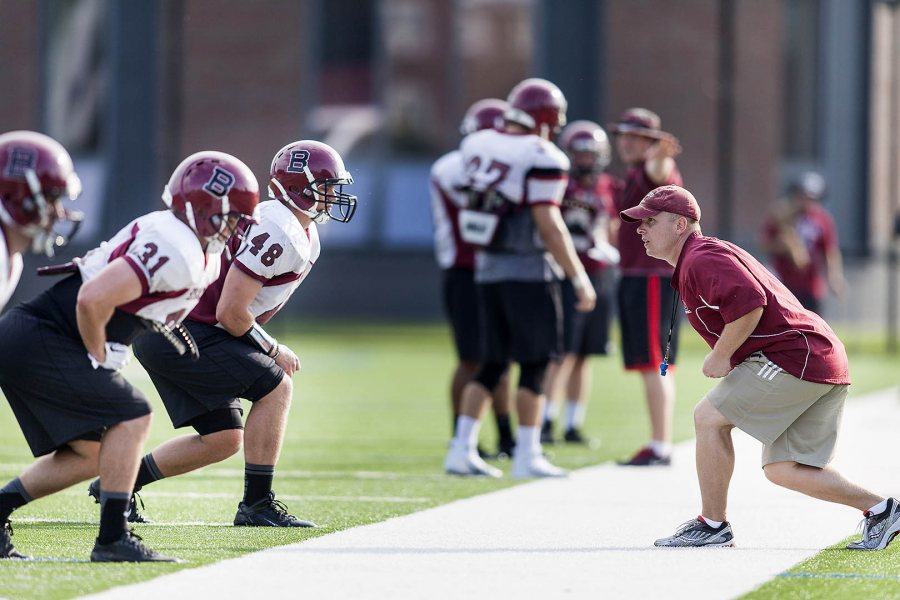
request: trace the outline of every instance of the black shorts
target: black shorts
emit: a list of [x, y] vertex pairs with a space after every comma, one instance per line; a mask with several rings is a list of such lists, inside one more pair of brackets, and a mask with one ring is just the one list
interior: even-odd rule
[[611, 303], [611, 283], [612, 272], [606, 269], [589, 275], [598, 299], [593, 311], [585, 313], [576, 310], [577, 298], [570, 280], [561, 281], [563, 315], [563, 336], [565, 353], [579, 356], [606, 355], [609, 351], [609, 338]]
[[190, 425], [190, 421], [203, 414], [222, 409], [241, 409], [241, 398], [255, 401], [266, 396], [278, 386], [285, 372], [268, 356], [244, 340], [235, 337], [221, 328], [192, 321], [183, 322], [197, 342], [201, 358], [193, 362], [188, 355], [179, 356], [175, 350], [162, 336], [148, 331], [134, 343], [134, 354], [148, 372], [164, 404], [174, 426], [178, 428]]
[[99, 440], [104, 429], [119, 423], [151, 414], [151, 405], [143, 394], [116, 372], [93, 368], [82, 342], [61, 333], [55, 323], [30, 314], [19, 308], [13, 308], [0, 321], [0, 385], [18, 421], [34, 457], [48, 454], [77, 439]]
[[482, 338], [486, 362], [507, 362], [529, 363], [544, 362], [558, 357], [561, 353], [562, 325], [562, 314], [559, 281], [547, 282], [503, 282], [477, 285], [482, 316]]
[[443, 281], [442, 288], [444, 309], [451, 326], [458, 359], [462, 361], [481, 362], [482, 351], [480, 339], [480, 323], [478, 301], [473, 270], [459, 267], [453, 267], [443, 271]]
[[[672, 308], [675, 297], [675, 290], [670, 286], [671, 278], [659, 276], [623, 276], [620, 281], [618, 291], [618, 301], [622, 339], [623, 356], [626, 369], [644, 371], [658, 369], [665, 351], [672, 314]], [[676, 363], [678, 336], [682, 310], [676, 310], [668, 363], [672, 365]]]

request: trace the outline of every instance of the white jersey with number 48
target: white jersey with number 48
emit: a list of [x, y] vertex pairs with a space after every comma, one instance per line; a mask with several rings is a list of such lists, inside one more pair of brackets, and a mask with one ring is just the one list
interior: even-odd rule
[[319, 257], [321, 247], [315, 223], [310, 223], [307, 229], [303, 227], [288, 207], [276, 200], [269, 200], [259, 204], [260, 214], [259, 223], [250, 227], [232, 265], [264, 285], [249, 307], [253, 316], [263, 322], [268, 321], [287, 301], [308, 274]]

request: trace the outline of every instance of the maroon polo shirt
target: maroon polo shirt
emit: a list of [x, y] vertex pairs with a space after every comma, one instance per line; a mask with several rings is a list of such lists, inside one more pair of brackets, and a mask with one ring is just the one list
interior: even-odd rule
[[[671, 276], [672, 268], [667, 262], [648, 256], [642, 241], [636, 230], [640, 224], [622, 221], [618, 234], [618, 244], [620, 255], [620, 270], [623, 275], [654, 275]], [[667, 180], [659, 184], [654, 183], [648, 176], [645, 169], [645, 163], [641, 162], [627, 171], [624, 184], [617, 192], [616, 197], [617, 212], [637, 206], [647, 193], [658, 187], [665, 185], [675, 185], [682, 186], [682, 177], [677, 167], [674, 167]]]
[[694, 233], [687, 240], [676, 264], [672, 285], [679, 291], [689, 322], [712, 348], [727, 323], [733, 322], [758, 307], [764, 307], [761, 319], [753, 332], [731, 357], [731, 363], [734, 367], [755, 352], [761, 351], [770, 360], [791, 375], [807, 381], [829, 384], [850, 384], [848, 359], [843, 344], [825, 322], [816, 314], [803, 308], [799, 302], [781, 282], [746, 251], [728, 242]]
[[[820, 205], [814, 204], [795, 217], [793, 226], [804, 244], [810, 256], [810, 263], [801, 268], [793, 264], [786, 254], [779, 254], [772, 257], [773, 267], [787, 287], [795, 293], [812, 297], [821, 300], [827, 295], [827, 281], [824, 274], [827, 270], [826, 256], [828, 252], [838, 247], [837, 231], [832, 216]], [[770, 216], [764, 226], [764, 238], [771, 243], [778, 235], [778, 222]]]

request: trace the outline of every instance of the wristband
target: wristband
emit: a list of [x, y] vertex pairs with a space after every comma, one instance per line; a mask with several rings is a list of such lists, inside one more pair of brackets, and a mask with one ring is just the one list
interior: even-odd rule
[[254, 323], [250, 329], [242, 336], [249, 342], [268, 356], [273, 358], [277, 356], [279, 352], [279, 346], [277, 340], [266, 332], [259, 324]]
[[591, 284], [590, 280], [587, 275], [583, 271], [576, 276], [569, 280], [575, 290], [579, 290], [584, 289], [590, 286]]

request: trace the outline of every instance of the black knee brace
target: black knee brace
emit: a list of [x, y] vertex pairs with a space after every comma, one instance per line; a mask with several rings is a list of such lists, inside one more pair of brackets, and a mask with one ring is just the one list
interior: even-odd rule
[[538, 395], [543, 394], [543, 384], [545, 373], [548, 363], [547, 361], [540, 362], [520, 363], [520, 376], [518, 386], [529, 390]]
[[506, 363], [500, 362], [486, 362], [481, 365], [473, 380], [485, 387], [488, 391], [492, 392], [499, 382], [507, 367]]
[[242, 410], [235, 408], [223, 408], [206, 413], [194, 418], [190, 421], [190, 425], [201, 435], [209, 435], [224, 430], [239, 429], [243, 429]]

